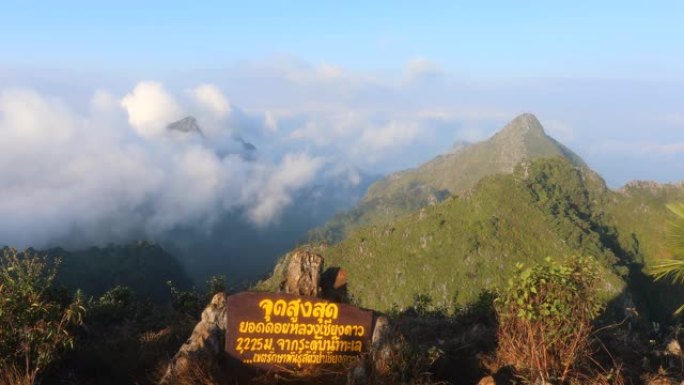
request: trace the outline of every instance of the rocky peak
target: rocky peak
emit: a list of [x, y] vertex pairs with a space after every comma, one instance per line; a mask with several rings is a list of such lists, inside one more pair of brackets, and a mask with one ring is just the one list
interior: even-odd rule
[[536, 116], [530, 113], [524, 113], [519, 115], [507, 124], [497, 135], [510, 136], [524, 136], [530, 134], [541, 136], [546, 136], [544, 129]]
[[199, 126], [196, 119], [192, 116], [188, 116], [178, 121], [174, 122], [167, 125], [167, 129], [180, 132], [187, 133], [191, 133], [196, 132], [202, 135], [202, 131]]

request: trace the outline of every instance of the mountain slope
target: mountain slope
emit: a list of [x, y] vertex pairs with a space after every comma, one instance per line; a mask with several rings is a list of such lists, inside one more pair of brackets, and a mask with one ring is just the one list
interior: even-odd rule
[[170, 280], [178, 289], [187, 289], [192, 286], [192, 282], [177, 259], [155, 243], [142, 242], [125, 245], [110, 245], [106, 247], [96, 247], [75, 251], [68, 251], [57, 248], [39, 252], [61, 260], [61, 264], [58, 269], [57, 283], [64, 286], [71, 291], [82, 289], [86, 295], [98, 297], [107, 291], [119, 285], [129, 287], [142, 298], [149, 298], [159, 302], [167, 302], [170, 298], [170, 290], [166, 283]]
[[438, 190], [446, 190], [453, 194], [461, 194], [470, 189], [484, 176], [502, 173], [511, 173], [516, 165], [524, 160], [559, 156], [567, 158], [575, 165], [586, 166], [581, 158], [546, 134], [541, 124], [534, 115], [527, 113], [518, 116], [488, 140], [470, 145], [448, 154], [440, 156], [415, 169], [394, 174], [376, 183], [370, 187], [364, 201], [390, 196], [412, 185], [426, 185]]
[[450, 195], [461, 195], [468, 191], [485, 176], [513, 172], [514, 167], [522, 161], [550, 157], [564, 157], [577, 166], [586, 166], [583, 160], [567, 148], [546, 134], [542, 126], [534, 115], [527, 113], [515, 118], [500, 131], [488, 140], [470, 145], [460, 146], [454, 151], [436, 158], [414, 169], [399, 172], [382, 179], [371, 185], [363, 199], [355, 209], [337, 216], [323, 228], [312, 233], [313, 239], [334, 242], [341, 240], [351, 228], [373, 224], [386, 223], [392, 219], [422, 207], [442, 201]]
[[682, 291], [664, 283], [655, 284], [644, 272], [657, 259], [666, 256], [667, 202], [684, 200], [684, 185], [658, 185], [651, 183], [634, 183], [619, 191], [609, 190], [600, 176], [586, 167], [578, 166], [562, 157], [521, 162], [511, 173], [485, 177], [466, 195], [449, 199], [382, 225], [354, 229], [345, 240], [320, 250], [329, 266], [339, 266], [347, 271], [349, 293], [362, 306], [382, 310], [411, 307], [417, 295], [428, 295], [436, 306], [450, 308], [473, 302], [482, 291], [502, 288], [515, 271], [518, 263], [529, 265], [543, 262], [547, 257], [561, 259], [571, 256], [591, 256], [600, 262], [604, 299], [616, 299], [617, 309], [637, 305], [641, 313], [662, 319], [669, 317], [676, 304], [683, 300]]
[[577, 168], [565, 160], [558, 158], [522, 164], [512, 174], [491, 176], [482, 180], [468, 197], [455, 197], [385, 225], [362, 228], [352, 232], [348, 238], [322, 252], [328, 264], [342, 267], [348, 271], [350, 294], [364, 306], [386, 310], [395, 305], [404, 308], [412, 304], [415, 295], [429, 294], [436, 305], [450, 308], [457, 304], [462, 305], [475, 299], [482, 290], [500, 288], [513, 273], [517, 263], [540, 263], [548, 256], [593, 255], [605, 266], [606, 292], [617, 294], [622, 287], [621, 279], [612, 267], [621, 264], [620, 257], [604, 243], [595, 219], [600, 214], [597, 205], [611, 194], [598, 176], [585, 168]]

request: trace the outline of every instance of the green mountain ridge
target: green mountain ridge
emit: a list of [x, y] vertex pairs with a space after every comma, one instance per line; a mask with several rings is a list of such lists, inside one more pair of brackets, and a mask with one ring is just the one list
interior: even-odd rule
[[[604, 302], [612, 301], [619, 308], [635, 306], [653, 318], [669, 318], [677, 303], [684, 301], [683, 291], [661, 282], [656, 283], [647, 275], [649, 267], [660, 258], [668, 257], [667, 222], [671, 218], [665, 204], [684, 200], [684, 184], [658, 184], [654, 182], [633, 182], [616, 191], [608, 188], [603, 179], [570, 150], [546, 135], [537, 120], [530, 114], [520, 116], [488, 141], [468, 146], [451, 155], [441, 156], [415, 169], [395, 174], [373, 185], [350, 221], [345, 224], [345, 238], [332, 245], [309, 246], [324, 256], [327, 265], [347, 270], [349, 295], [361, 306], [380, 310], [405, 309], [413, 305], [417, 296], [429, 296], [436, 307], [455, 308], [473, 302], [483, 291], [503, 288], [520, 263], [528, 266], [544, 262], [549, 257], [558, 260], [573, 256], [590, 256], [600, 262]], [[496, 165], [501, 172], [483, 176], [467, 190], [458, 190], [454, 180], [467, 181], [460, 168], [465, 166], [458, 160], [489, 159], [487, 165]], [[440, 201], [401, 200], [402, 196], [414, 198], [446, 190], [450, 192]], [[273, 289], [277, 283], [278, 273], [260, 285], [260, 289]], [[512, 153], [494, 152], [505, 148], [500, 143], [518, 143], [507, 147]], [[387, 205], [369, 207], [367, 203], [380, 201]], [[482, 167], [467, 177], [484, 174]], [[503, 159], [513, 162], [522, 159], [515, 166], [507, 165]], [[417, 189], [423, 192], [411, 196], [406, 193]], [[392, 211], [395, 200], [402, 209]], [[478, 156], [457, 157], [467, 152]], [[452, 177], [439, 179], [435, 175], [448, 175]], [[451, 173], [450, 166], [458, 168]]]
[[513, 172], [514, 167], [522, 161], [557, 156], [566, 158], [574, 165], [587, 167], [585, 162], [569, 149], [546, 134], [541, 124], [534, 115], [525, 112], [514, 119], [488, 140], [468, 145], [461, 144], [449, 153], [437, 157], [414, 169], [401, 171], [390, 175], [372, 184], [356, 208], [337, 216], [322, 228], [311, 232], [311, 239], [336, 242], [344, 238], [350, 229], [361, 226], [385, 223], [425, 206], [435, 204], [452, 195], [462, 195], [470, 190], [485, 176]]

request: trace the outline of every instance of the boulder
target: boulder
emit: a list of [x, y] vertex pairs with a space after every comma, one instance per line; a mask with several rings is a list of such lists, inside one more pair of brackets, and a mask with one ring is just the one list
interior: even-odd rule
[[388, 318], [384, 316], [378, 316], [375, 322], [371, 343], [371, 355], [372, 365], [375, 372], [382, 376], [389, 374], [392, 363], [393, 349], [391, 331]]
[[181, 347], [171, 361], [159, 384], [172, 385], [176, 383], [178, 378], [186, 374], [193, 369], [193, 365], [199, 365], [205, 368], [216, 368], [223, 356], [227, 322], [226, 293], [217, 293], [212, 299], [210, 303], [202, 313], [201, 320], [195, 327], [190, 337]]
[[315, 297], [319, 296], [320, 290], [320, 284], [323, 266], [323, 257], [317, 254], [312, 253], [308, 251], [297, 251], [291, 257], [287, 267], [286, 276], [281, 288], [283, 292], [290, 294]]

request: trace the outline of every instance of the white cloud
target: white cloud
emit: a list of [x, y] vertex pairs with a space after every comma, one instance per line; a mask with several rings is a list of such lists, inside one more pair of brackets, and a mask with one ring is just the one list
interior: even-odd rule
[[259, 225], [263, 226], [271, 222], [273, 218], [278, 216], [284, 207], [290, 204], [292, 199], [291, 193], [304, 186], [310, 183], [318, 170], [322, 167], [324, 160], [319, 157], [312, 157], [304, 153], [297, 153], [295, 154], [287, 154], [280, 165], [274, 168], [273, 172], [265, 178], [265, 183], [261, 183], [257, 186], [251, 185], [254, 203], [248, 212], [248, 216], [250, 220]]
[[405, 76], [406, 80], [411, 81], [419, 81], [440, 76], [443, 74], [442, 69], [435, 63], [425, 58], [420, 57], [412, 60], [407, 63], [405, 70]]
[[644, 141], [609, 140], [597, 144], [591, 147], [596, 153], [606, 153], [625, 156], [647, 156], [652, 157], [677, 155], [684, 154], [684, 142], [679, 141], [668, 143], [660, 143], [648, 140]]
[[223, 94], [217, 86], [209, 84], [203, 84], [190, 91], [196, 101], [209, 110], [219, 118], [226, 118], [231, 114], [232, 108], [231, 104], [227, 97]]
[[105, 90], [100, 89], [96, 90], [91, 100], [91, 108], [97, 111], [102, 112], [109, 112], [113, 111], [118, 108], [119, 103], [114, 95], [109, 92]]
[[41, 97], [38, 93], [25, 89], [13, 89], [0, 92], [0, 108], [2, 120], [1, 124], [2, 138], [0, 146], [7, 146], [7, 151], [17, 147], [23, 147], [28, 151], [39, 148], [45, 149], [50, 146], [57, 146], [61, 143], [68, 140], [73, 136], [77, 123], [76, 119], [68, 113], [65, 105], [57, 101]]
[[167, 92], [160, 82], [139, 82], [132, 92], [125, 95], [121, 101], [122, 108], [123, 106], [128, 114], [128, 121], [136, 130], [139, 135], [145, 138], [153, 138], [163, 134], [167, 124], [183, 117], [183, 112], [171, 94]]
[[357, 140], [363, 128], [370, 123], [360, 114], [349, 111], [336, 114], [320, 114], [310, 115], [305, 117], [303, 123], [289, 134], [290, 139], [307, 141], [321, 147], [333, 145], [337, 143], [341, 140], [353, 138]]
[[317, 72], [320, 78], [333, 80], [342, 79], [347, 76], [345, 72], [341, 67], [327, 63], [323, 63], [317, 68]]
[[549, 135], [561, 142], [566, 143], [572, 141], [575, 137], [575, 131], [572, 126], [564, 122], [554, 119], [543, 122], [545, 129]]
[[375, 127], [369, 127], [362, 132], [361, 137], [361, 145], [371, 151], [381, 151], [389, 149], [396, 149], [401, 148], [411, 143], [421, 132], [422, 127], [419, 123], [408, 121], [390, 121], [383, 125]]
[[279, 130], [277, 119], [275, 118], [274, 114], [269, 111], [266, 111], [264, 115], [264, 128], [265, 126], [267, 132], [272, 133], [277, 133]]
[[[184, 140], [159, 140], [162, 132], [152, 126], [165, 127], [183, 109], [160, 83], [142, 82], [118, 104], [116, 96], [102, 90], [95, 92], [86, 113], [78, 113], [60, 101], [27, 89], [8, 89], [0, 92], [0, 191], [0, 242], [20, 247], [29, 246], [43, 247], [77, 234], [83, 244], [124, 240], [131, 237], [144, 238], [181, 226], [206, 226], [231, 209], [244, 208], [253, 223], [263, 226], [275, 220], [299, 189], [312, 182], [323, 164], [322, 158], [299, 153], [281, 155], [274, 153], [263, 161], [248, 161], [239, 155], [217, 151], [218, 146], [209, 139], [201, 141], [188, 137]], [[258, 114], [249, 120], [264, 119]]]
[[460, 130], [459, 129], [457, 136], [458, 142], [462, 142], [473, 143], [478, 142], [484, 140], [491, 134], [484, 129], [480, 127], [472, 126], [467, 126]]

